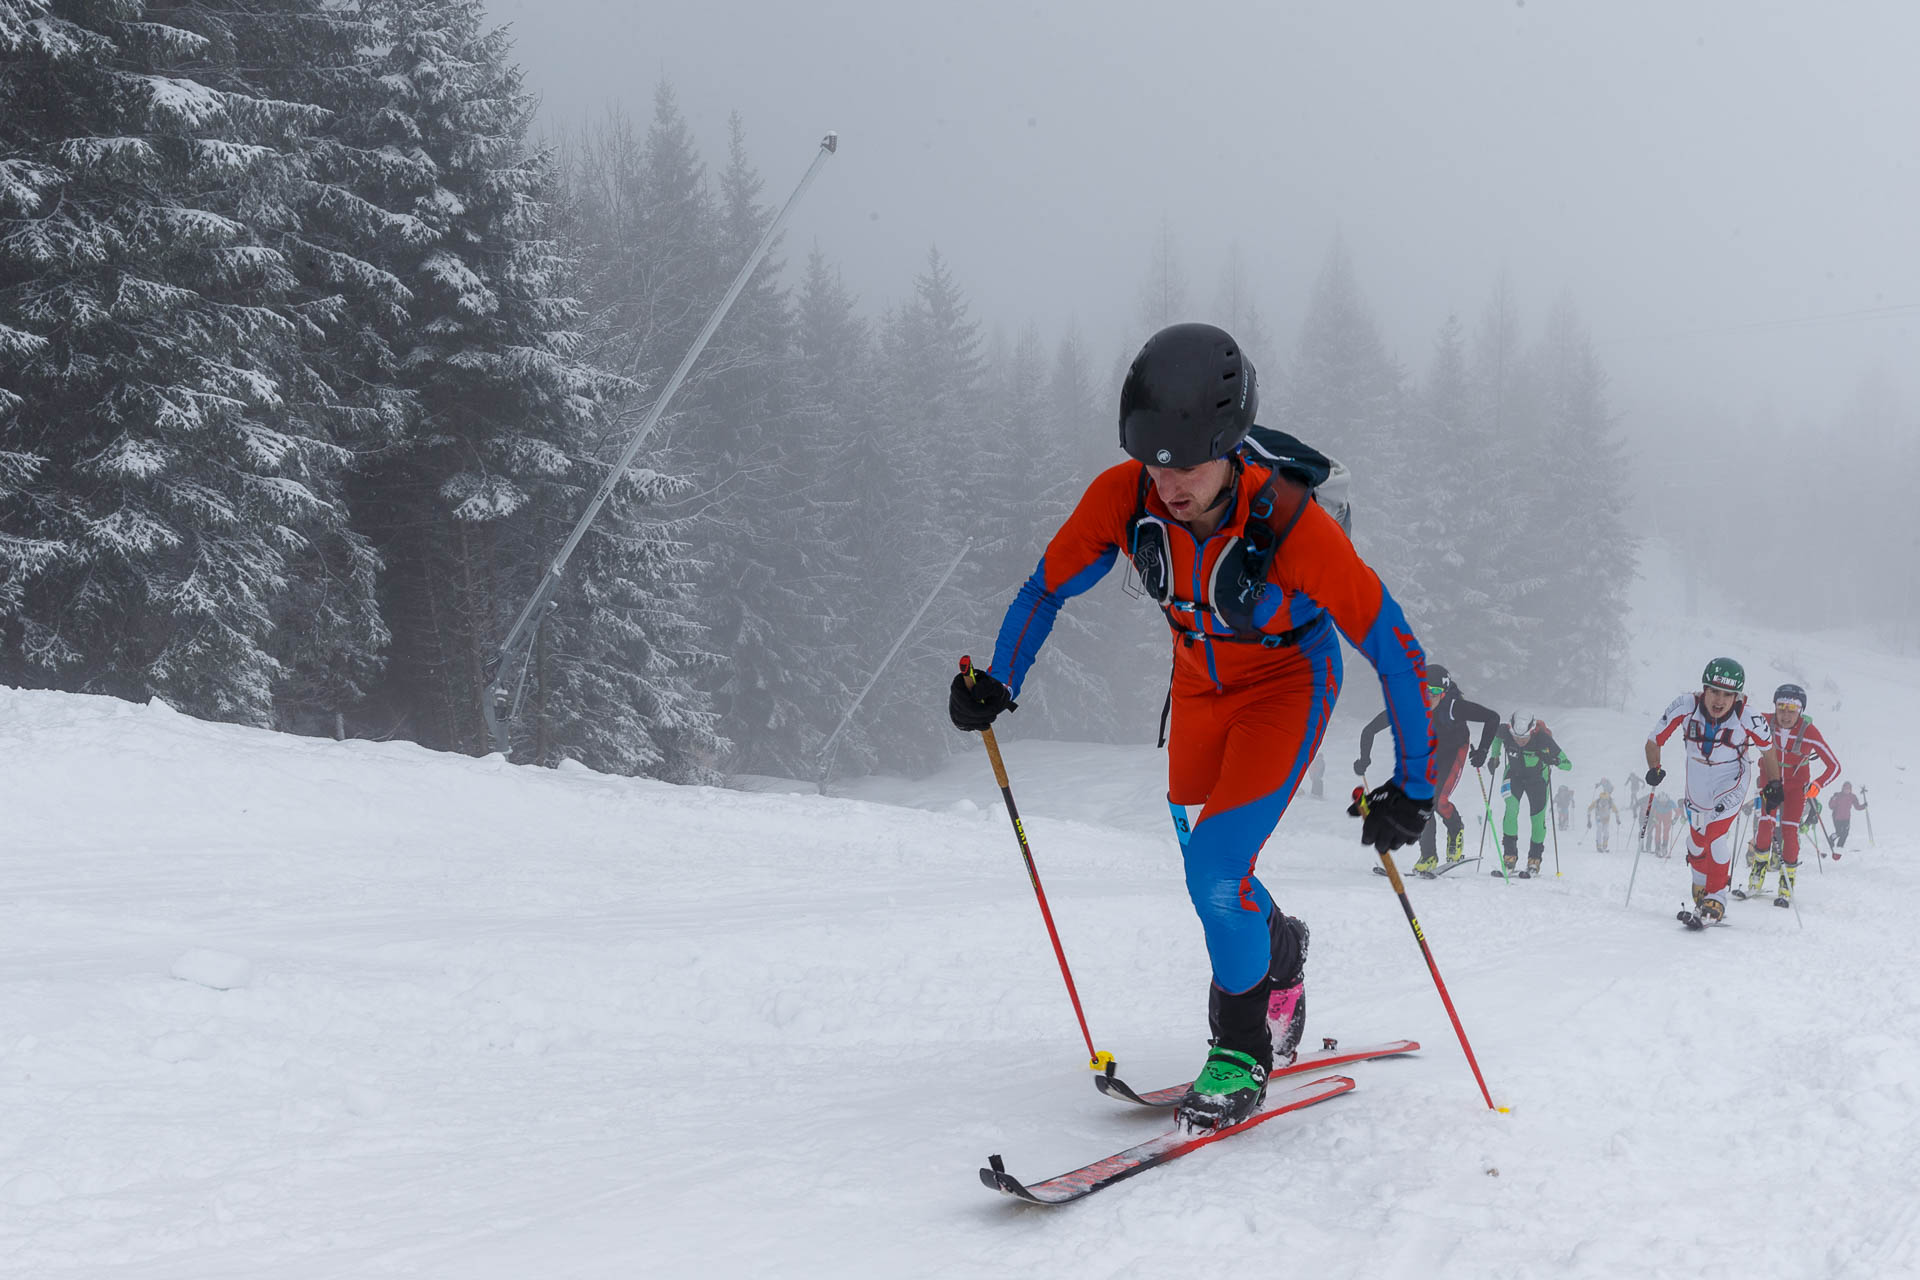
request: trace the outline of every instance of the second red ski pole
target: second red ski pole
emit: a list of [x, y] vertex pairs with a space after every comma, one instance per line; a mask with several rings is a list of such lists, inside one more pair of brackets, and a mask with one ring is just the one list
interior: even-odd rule
[[[1463, 1027], [1413, 909], [1403, 881], [1389, 851], [1384, 847], [1377, 847], [1376, 852], [1394, 891], [1398, 897], [1462, 1047], [1475, 1079], [1489, 1108], [1501, 1112], [1508, 1111], [1493, 1102]], [[1364, 816], [1367, 810], [1365, 792], [1355, 787], [1354, 800], [1359, 813]]]

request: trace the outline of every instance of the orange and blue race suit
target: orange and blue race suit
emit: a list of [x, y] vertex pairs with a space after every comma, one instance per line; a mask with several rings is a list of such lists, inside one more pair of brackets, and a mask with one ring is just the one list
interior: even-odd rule
[[[1017, 694], [1064, 601], [1099, 582], [1147, 524], [1163, 540], [1167, 586], [1162, 606], [1175, 633], [1169, 741], [1169, 800], [1182, 839], [1188, 892], [1202, 921], [1216, 984], [1227, 993], [1245, 992], [1265, 979], [1270, 961], [1267, 918], [1275, 908], [1270, 892], [1253, 876], [1255, 862], [1319, 747], [1343, 677], [1336, 629], [1371, 662], [1379, 677], [1396, 748], [1395, 780], [1413, 799], [1433, 799], [1433, 735], [1423, 695], [1425, 656], [1398, 606], [1332, 516], [1312, 501], [1306, 487], [1255, 462], [1238, 463], [1230, 506], [1219, 528], [1204, 541], [1174, 519], [1143, 479], [1143, 465], [1129, 460], [1096, 477], [1004, 615], [991, 670]], [[1276, 528], [1284, 529], [1244, 628], [1237, 629], [1220, 608], [1245, 550], [1248, 519], [1271, 477]], [[1185, 806], [1203, 805], [1199, 820], [1186, 828]]]

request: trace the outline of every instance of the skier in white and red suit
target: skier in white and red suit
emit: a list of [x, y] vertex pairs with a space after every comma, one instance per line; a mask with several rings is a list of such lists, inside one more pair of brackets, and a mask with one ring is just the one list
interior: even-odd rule
[[[1807, 692], [1797, 684], [1782, 684], [1774, 693], [1775, 712], [1765, 717], [1773, 734], [1784, 794], [1778, 815], [1763, 812], [1756, 828], [1751, 856], [1752, 864], [1747, 891], [1749, 895], [1761, 895], [1772, 860], [1776, 821], [1781, 828], [1782, 864], [1779, 868], [1778, 899], [1781, 906], [1790, 904], [1798, 865], [1800, 828], [1808, 804], [1841, 774], [1840, 761], [1806, 713]], [[1817, 759], [1822, 767], [1818, 778], [1813, 778], [1813, 764]]]
[[1682, 909], [1677, 918], [1696, 930], [1723, 918], [1730, 883], [1734, 838], [1732, 833], [1746, 788], [1750, 753], [1759, 760], [1763, 802], [1769, 810], [1778, 806], [1783, 793], [1772, 754], [1772, 732], [1765, 715], [1749, 714], [1743, 697], [1744, 671], [1738, 662], [1725, 657], [1712, 660], [1703, 673], [1701, 691], [1680, 695], [1668, 707], [1645, 743], [1646, 782], [1656, 788], [1666, 775], [1660, 764], [1662, 745], [1682, 728], [1686, 754], [1685, 810], [1689, 825], [1689, 864], [1693, 871], [1692, 910]]

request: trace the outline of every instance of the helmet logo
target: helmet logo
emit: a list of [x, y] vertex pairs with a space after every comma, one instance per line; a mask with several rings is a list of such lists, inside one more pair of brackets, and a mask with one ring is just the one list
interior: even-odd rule
[[1163, 448], [1156, 452], [1156, 459], [1159, 464], [1164, 465], [1170, 464], [1173, 456], [1170, 450]]

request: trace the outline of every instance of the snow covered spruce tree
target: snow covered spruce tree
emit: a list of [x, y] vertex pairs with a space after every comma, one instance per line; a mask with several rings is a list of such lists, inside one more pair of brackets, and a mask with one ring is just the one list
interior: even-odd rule
[[[877, 596], [864, 600], [862, 669], [875, 670], [904, 624], [934, 588], [978, 520], [979, 483], [993, 484], [1004, 473], [990, 461], [980, 460], [983, 371], [979, 325], [938, 249], [930, 249], [925, 270], [915, 279], [912, 296], [887, 317], [880, 344], [881, 442], [889, 454], [896, 489], [888, 519], [874, 532], [893, 543], [885, 553], [899, 565], [896, 579], [905, 594], [892, 600]], [[910, 767], [931, 763], [956, 747], [944, 723], [928, 712], [927, 689], [949, 679], [956, 657], [978, 643], [989, 606], [984, 597], [984, 562], [971, 552], [867, 700], [875, 735], [891, 761]], [[952, 465], [956, 458], [975, 459], [964, 466]], [[987, 478], [976, 483], [974, 466]]]
[[1402, 444], [1405, 371], [1386, 347], [1361, 291], [1345, 244], [1337, 239], [1330, 249], [1311, 294], [1293, 366], [1283, 384], [1262, 388], [1262, 421], [1293, 434], [1346, 463], [1353, 473], [1354, 543], [1385, 578], [1417, 624], [1421, 585], [1408, 579], [1415, 557], [1406, 525], [1424, 482]]
[[[403, 205], [432, 235], [399, 255], [393, 267], [412, 295], [398, 364], [419, 411], [406, 447], [387, 457], [369, 479], [369, 509], [390, 567], [384, 593], [395, 640], [387, 694], [411, 735], [431, 745], [466, 751], [489, 750], [480, 709], [495, 648], [605, 472], [607, 400], [628, 388], [580, 357], [579, 305], [568, 293], [573, 264], [552, 236], [550, 159], [525, 141], [533, 104], [508, 56], [505, 32], [485, 29], [478, 0], [386, 0], [375, 6], [384, 47], [381, 77], [393, 95], [380, 119], [391, 134], [385, 144], [419, 160]], [[570, 566], [568, 579], [537, 635], [515, 752], [547, 764], [568, 756], [607, 771], [696, 777], [711, 739], [710, 718], [689, 691], [676, 644], [688, 631], [677, 571], [685, 552], [659, 525], [641, 519], [638, 505], [673, 493], [674, 483], [638, 468], [627, 477]]]
[[1426, 383], [1409, 412], [1406, 446], [1426, 482], [1424, 501], [1414, 503], [1409, 529], [1413, 558], [1406, 590], [1418, 596], [1417, 627], [1432, 659], [1443, 662], [1470, 691], [1492, 691], [1524, 666], [1526, 651], [1516, 641], [1516, 620], [1508, 616], [1503, 566], [1497, 554], [1503, 532], [1497, 502], [1503, 465], [1491, 422], [1477, 413], [1462, 324], [1450, 315], [1436, 337]]
[[1547, 562], [1544, 584], [1533, 602], [1540, 621], [1530, 669], [1541, 695], [1574, 704], [1609, 704], [1620, 692], [1617, 678], [1626, 655], [1627, 590], [1634, 578], [1637, 553], [1627, 520], [1625, 466], [1606, 396], [1607, 379], [1570, 297], [1563, 295], [1550, 312], [1543, 336], [1532, 358], [1543, 402], [1536, 464], [1543, 518], [1540, 534]]
[[[888, 504], [900, 502], [894, 476], [896, 460], [883, 438], [876, 405], [878, 381], [871, 330], [838, 272], [818, 249], [810, 252], [795, 304], [796, 377], [794, 435], [812, 458], [806, 469], [815, 477], [811, 510], [813, 547], [799, 591], [821, 615], [826, 637], [819, 659], [854, 696], [869, 674], [860, 664], [870, 655], [860, 631], [873, 598], [904, 598], [903, 562], [893, 554], [886, 524]], [[877, 769], [882, 762], [868, 729], [871, 719], [864, 706], [821, 765], [839, 774]], [[848, 703], [832, 706], [836, 725]]]
[[1540, 643], [1540, 596], [1552, 567], [1543, 526], [1552, 518], [1542, 505], [1537, 477], [1540, 403], [1525, 354], [1522, 320], [1511, 283], [1502, 275], [1483, 308], [1471, 345], [1469, 371], [1476, 439], [1491, 443], [1490, 453], [1482, 454], [1477, 493], [1494, 518], [1487, 544], [1480, 549], [1493, 606], [1480, 621], [1485, 649], [1493, 665], [1486, 697], [1539, 698], [1531, 661]]
[[290, 31], [196, 4], [10, 2], [0, 32], [0, 362], [0, 442], [5, 451], [5, 676], [13, 680], [141, 697], [157, 694], [200, 716], [267, 724], [288, 665], [274, 652], [275, 632], [323, 610], [335, 618], [346, 688], [372, 665], [382, 634], [368, 602], [371, 560], [338, 499], [346, 449], [325, 375], [307, 359], [338, 299], [306, 295], [276, 239], [294, 221], [306, 179], [301, 140], [328, 120], [326, 111], [260, 87], [302, 52], [277, 42]]
[[[982, 468], [977, 521], [971, 525], [983, 571], [975, 634], [990, 642], [1008, 604], [1037, 565], [1047, 541], [1067, 517], [1092, 474], [1082, 475], [1081, 459], [1089, 454], [1087, 435], [1107, 436], [1091, 427], [1085, 371], [1076, 346], [1067, 344], [1049, 356], [1039, 332], [1030, 325], [1013, 344], [995, 343], [988, 358], [985, 409], [980, 421], [981, 446], [971, 453]], [[1139, 635], [1123, 622], [1118, 633], [1103, 631], [1113, 611], [1094, 608], [1094, 596], [1081, 596], [1058, 617], [1045, 666], [1022, 698], [1021, 725], [1024, 736], [1082, 740], [1110, 738], [1116, 723], [1110, 660]], [[1099, 600], [1113, 601], [1107, 589], [1098, 591]], [[1120, 569], [1104, 588], [1116, 587]], [[1108, 466], [1117, 458], [1108, 450]]]

